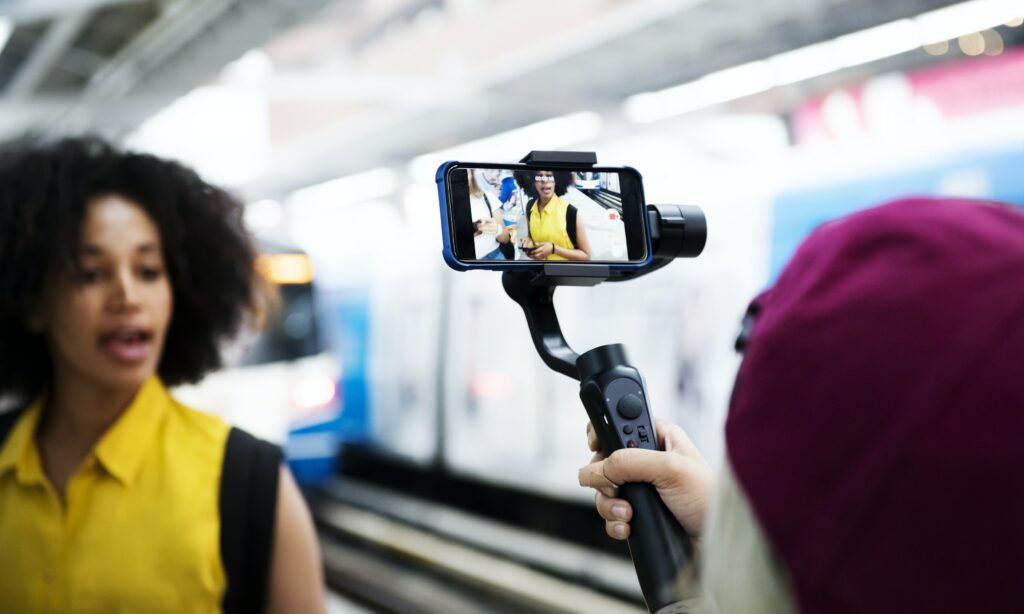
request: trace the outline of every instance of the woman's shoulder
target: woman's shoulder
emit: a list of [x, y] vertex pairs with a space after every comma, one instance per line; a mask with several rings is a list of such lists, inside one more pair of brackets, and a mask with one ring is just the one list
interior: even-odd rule
[[176, 399], [173, 395], [168, 395], [169, 402], [168, 421], [168, 426], [183, 443], [192, 442], [197, 445], [204, 446], [212, 445], [222, 450], [231, 428], [221, 417], [196, 409]]

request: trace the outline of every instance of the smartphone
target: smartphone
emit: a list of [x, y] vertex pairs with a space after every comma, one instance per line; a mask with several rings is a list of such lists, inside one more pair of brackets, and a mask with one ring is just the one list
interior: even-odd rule
[[[650, 232], [641, 176], [634, 168], [620, 167], [519, 164], [450, 161], [441, 165], [436, 173], [441, 213], [445, 261], [455, 270], [538, 268], [547, 263], [604, 265], [617, 269], [643, 268], [651, 261]], [[550, 243], [556, 246], [555, 252], [545, 260], [530, 259], [527, 254], [533, 248], [503, 249], [494, 234], [476, 234], [476, 222], [501, 215], [516, 245]]]

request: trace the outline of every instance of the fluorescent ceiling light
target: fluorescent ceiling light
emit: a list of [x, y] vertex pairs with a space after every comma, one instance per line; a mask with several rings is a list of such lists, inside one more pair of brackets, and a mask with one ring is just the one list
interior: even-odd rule
[[508, 160], [517, 160], [533, 149], [554, 150], [573, 144], [593, 139], [600, 134], [602, 123], [600, 116], [592, 112], [579, 112], [553, 118], [446, 149], [419, 156], [411, 161], [410, 172], [415, 178], [425, 181], [432, 181], [437, 168], [444, 162], [452, 160], [494, 160], [504, 157]]
[[12, 33], [14, 28], [12, 21], [8, 18], [4, 17], [0, 17], [0, 52], [2, 52]]
[[739, 66], [712, 73], [696, 80], [656, 92], [641, 93], [627, 99], [622, 107], [627, 118], [642, 123], [655, 121], [732, 101], [780, 86], [790, 84], [835, 72], [844, 68], [865, 64], [910, 51], [924, 45], [943, 41], [1001, 25], [1024, 14], [1024, 0], [974, 0], [922, 14], [914, 18], [899, 20]]
[[251, 231], [258, 232], [279, 226], [282, 222], [284, 218], [284, 210], [280, 203], [273, 200], [262, 200], [256, 202], [247, 204], [244, 211], [244, 219], [247, 226]]
[[707, 75], [697, 80], [654, 93], [637, 95], [626, 100], [625, 111], [627, 116], [635, 121], [644, 122], [654, 121], [673, 115], [685, 113], [712, 106], [765, 91], [775, 86], [769, 68], [763, 60], [730, 68]]
[[128, 137], [127, 142], [130, 147], [181, 161], [191, 166], [205, 178], [215, 183], [232, 186], [241, 185], [252, 180], [264, 163], [270, 144], [267, 103], [262, 93], [247, 88], [218, 86], [202, 86], [189, 92], [146, 120]]
[[834, 46], [839, 66], [846, 67], [861, 65], [910, 51], [921, 46], [922, 42], [917, 25], [911, 19], [903, 19], [840, 37], [835, 40]]
[[220, 75], [221, 83], [236, 85], [259, 85], [265, 83], [274, 76], [274, 65], [268, 54], [261, 49], [257, 48], [248, 51], [238, 59], [226, 65], [221, 71]]
[[832, 40], [801, 48], [774, 56], [766, 60], [776, 85], [782, 85], [794, 83], [829, 73], [836, 69], [836, 57], [835, 44]]
[[362, 203], [383, 198], [392, 194], [398, 189], [398, 174], [390, 168], [381, 167], [371, 170], [335, 179], [297, 190], [288, 199], [288, 207], [334, 207]]

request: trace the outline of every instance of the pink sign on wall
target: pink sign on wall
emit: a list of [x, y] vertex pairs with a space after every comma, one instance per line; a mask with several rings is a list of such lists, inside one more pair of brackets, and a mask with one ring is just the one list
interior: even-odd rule
[[1010, 50], [999, 56], [973, 58], [941, 65], [910, 73], [884, 76], [855, 87], [836, 91], [809, 101], [796, 108], [793, 119], [796, 143], [834, 142], [930, 122], [935, 123], [1016, 106], [1024, 106], [1024, 48]]

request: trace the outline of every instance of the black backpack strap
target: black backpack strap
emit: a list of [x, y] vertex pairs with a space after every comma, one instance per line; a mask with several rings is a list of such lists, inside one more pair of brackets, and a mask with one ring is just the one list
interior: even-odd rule
[[219, 496], [220, 522], [220, 548], [222, 561], [227, 578], [227, 585], [222, 604], [224, 614], [257, 613], [266, 611], [269, 583], [269, 576], [276, 514], [279, 473], [283, 457], [280, 448], [233, 427], [227, 438]]
[[566, 217], [566, 230], [569, 238], [574, 249], [578, 249], [577, 230], [577, 219], [578, 211], [576, 207], [570, 204], [567, 208]]

